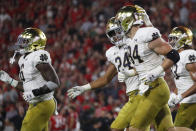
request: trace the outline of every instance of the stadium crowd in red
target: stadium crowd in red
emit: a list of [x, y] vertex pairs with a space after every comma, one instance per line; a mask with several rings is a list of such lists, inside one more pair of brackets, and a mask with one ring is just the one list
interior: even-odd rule
[[[36, 27], [41, 29], [47, 35], [47, 45], [46, 50], [50, 52], [54, 67], [57, 72], [61, 82], [61, 88], [58, 89], [55, 94], [58, 104], [59, 115], [51, 117], [50, 127], [51, 131], [60, 131], [64, 130], [69, 131], [78, 131], [80, 129], [84, 131], [108, 131], [110, 123], [111, 123], [122, 106], [127, 100], [125, 92], [125, 88], [123, 84], [118, 83], [117, 78], [113, 79], [111, 83], [104, 88], [86, 93], [73, 100], [69, 99], [66, 94], [66, 91], [73, 86], [86, 84], [86, 83], [96, 79], [103, 74], [108, 64], [105, 57], [105, 52], [111, 45], [105, 34], [105, 26], [109, 18], [115, 15], [118, 9], [126, 2], [122, 0], [92, 0], [60, 0], [56, 1], [52, 0], [44, 0], [40, 1], [32, 0], [8, 0], [0, 2], [0, 68], [8, 72], [14, 77], [18, 79], [18, 67], [16, 62], [14, 65], [9, 64], [9, 59], [13, 53], [8, 53], [8, 47], [15, 43], [19, 34], [27, 27]], [[184, 25], [190, 28], [196, 37], [196, 0], [144, 0], [146, 1], [136, 0], [135, 3], [145, 8], [154, 26], [160, 30], [164, 39], [167, 39], [168, 34], [173, 27], [180, 25]], [[28, 106], [24, 101], [19, 93], [14, 89], [6, 84], [0, 83], [0, 130], [12, 131], [13, 130], [19, 130], [26, 110]]]

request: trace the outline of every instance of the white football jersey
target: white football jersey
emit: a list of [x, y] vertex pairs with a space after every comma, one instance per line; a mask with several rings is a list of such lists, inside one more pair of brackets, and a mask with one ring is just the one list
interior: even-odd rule
[[[182, 94], [183, 93], [190, 88], [193, 84], [194, 83], [189, 73], [186, 69], [186, 65], [190, 63], [195, 63], [196, 61], [196, 51], [192, 49], [187, 49], [189, 50], [183, 50], [183, 51], [179, 53], [180, 57], [180, 59], [172, 68], [172, 72], [174, 73], [175, 77], [175, 83], [178, 90], [178, 94]], [[194, 94], [190, 96], [183, 99], [180, 103], [196, 103], [196, 94]]]
[[[51, 64], [51, 60], [50, 55], [47, 51], [43, 50], [37, 50], [25, 56], [26, 55], [21, 56], [18, 62], [20, 68], [19, 77], [23, 83], [24, 92], [31, 91], [34, 89], [40, 88], [41, 87], [47, 83], [47, 81], [45, 81], [40, 72], [37, 70], [36, 65], [40, 63], [47, 63]], [[53, 92], [50, 92], [50, 93], [39, 96], [33, 99], [30, 103], [38, 102], [39, 101], [48, 100], [52, 98], [53, 98]]]
[[[149, 42], [150, 42], [160, 37], [161, 36], [159, 30], [153, 27], [144, 27], [138, 29], [133, 39], [129, 38], [126, 42], [128, 46], [128, 48], [131, 58], [132, 63], [134, 63], [134, 66], [139, 75], [139, 80], [142, 80], [148, 72], [154, 69], [160, 65], [162, 64], [162, 56], [156, 53], [148, 47]], [[163, 76], [165, 74], [163, 73], [159, 76]]]
[[[116, 68], [118, 72], [126, 72], [126, 70], [129, 70], [133, 68], [133, 67], [130, 61], [129, 60], [129, 55], [127, 50], [127, 46], [125, 45], [120, 48], [116, 46], [114, 46], [110, 48], [106, 51], [106, 56], [108, 61], [115, 65]], [[127, 94], [132, 91], [138, 89], [139, 83], [138, 76], [134, 76], [132, 77], [131, 77], [126, 80], [125, 79], [126, 88], [126, 92]]]

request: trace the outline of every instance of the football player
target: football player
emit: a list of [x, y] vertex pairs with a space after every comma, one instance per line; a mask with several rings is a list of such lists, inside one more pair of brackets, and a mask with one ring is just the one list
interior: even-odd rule
[[50, 118], [55, 111], [55, 103], [53, 95], [55, 89], [59, 87], [60, 83], [57, 75], [51, 64], [51, 60], [50, 55], [47, 51], [44, 50], [46, 43], [47, 39], [45, 35], [40, 29], [34, 28], [26, 28], [18, 37], [17, 44], [14, 46], [15, 54], [20, 52], [21, 56], [18, 62], [20, 69], [19, 75], [20, 81], [16, 80], [8, 75], [5, 71], [1, 70], [0, 73], [0, 80], [23, 92], [23, 99], [29, 103], [29, 107], [22, 123], [21, 131], [48, 131], [48, 122]]
[[177, 113], [174, 124], [177, 127], [187, 127], [196, 130], [196, 94], [190, 94], [191, 92], [195, 93], [194, 90], [196, 87], [196, 52], [192, 47], [192, 42], [193, 36], [192, 31], [188, 28], [183, 26], [179, 26], [172, 29], [171, 33], [169, 35], [169, 42], [172, 47], [173, 45], [173, 48], [177, 49], [180, 55], [180, 61], [178, 62], [173, 66], [172, 71], [175, 77], [176, 78], [174, 78], [177, 89], [176, 87], [175, 93], [171, 93], [170, 98], [168, 102], [169, 106], [173, 107], [180, 102], [180, 106]]
[[[128, 48], [127, 47], [124, 43], [124, 34], [121, 29], [115, 22], [115, 18], [113, 16], [108, 22], [106, 28], [106, 34], [109, 39], [114, 46], [113, 46], [106, 51], [106, 55], [107, 59], [110, 63], [104, 75], [96, 80], [82, 86], [77, 86], [72, 88], [68, 90], [68, 96], [73, 99], [74, 98], [83, 93], [86, 91], [91, 90], [98, 88], [104, 87], [106, 85], [117, 75], [117, 72], [126, 73], [129, 78], [124, 78], [124, 76], [120, 74], [119, 74], [118, 78], [121, 82], [125, 82], [126, 86], [126, 93], [129, 97], [129, 100], [123, 107], [120, 111], [118, 115], [111, 125], [112, 130], [115, 131], [124, 131], [125, 128], [129, 127], [130, 122], [136, 109], [138, 103], [141, 98], [141, 96], [137, 95], [138, 93], [138, 84], [139, 86], [138, 76], [131, 77], [129, 76], [135, 75], [136, 72], [133, 69], [132, 65], [129, 60]], [[148, 130], [148, 128], [145, 129]]]
[[[134, 66], [139, 76], [141, 83], [139, 87], [140, 92], [139, 93], [143, 96], [138, 105], [130, 124], [130, 131], [142, 131], [151, 123], [155, 120], [155, 124], [158, 131], [174, 131], [175, 129], [172, 120], [171, 114], [167, 103], [169, 99], [169, 89], [166, 83], [163, 78], [164, 74], [164, 70], [169, 69], [173, 64], [178, 62], [180, 58], [178, 52], [174, 49], [166, 42], [162, 39], [158, 29], [151, 27], [140, 27], [143, 23], [142, 19], [138, 12], [136, 6], [125, 6], [121, 8], [118, 12], [116, 16], [116, 20], [119, 24], [126, 35], [130, 39], [125, 39], [129, 49], [130, 59]], [[161, 55], [167, 56], [162, 63], [162, 59]], [[184, 127], [183, 131], [187, 130]]]

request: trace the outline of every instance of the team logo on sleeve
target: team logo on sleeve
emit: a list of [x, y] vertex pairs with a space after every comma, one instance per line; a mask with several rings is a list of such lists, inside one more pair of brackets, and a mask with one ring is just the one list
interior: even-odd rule
[[194, 54], [193, 55], [189, 55], [189, 58], [190, 62], [195, 62], [196, 58]]
[[156, 32], [152, 34], [152, 39], [154, 40], [158, 38], [159, 38], [159, 36], [158, 32]]
[[42, 61], [47, 61], [48, 57], [46, 54], [41, 54], [40, 59]]

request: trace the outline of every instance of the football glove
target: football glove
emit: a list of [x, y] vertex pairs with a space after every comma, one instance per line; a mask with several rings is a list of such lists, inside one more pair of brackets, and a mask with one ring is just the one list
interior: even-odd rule
[[181, 94], [177, 95], [175, 93], [171, 93], [168, 103], [168, 105], [171, 107], [175, 107], [181, 100], [182, 102], [182, 98], [183, 99]]
[[27, 91], [29, 92], [24, 92], [23, 94], [23, 98], [26, 102], [30, 102], [34, 97], [35, 99], [35, 96], [32, 91]]
[[141, 7], [137, 5], [135, 5], [136, 8], [139, 14], [141, 15], [146, 26], [153, 26], [150, 20], [148, 15], [145, 10]]
[[69, 96], [72, 100], [73, 99], [86, 91], [91, 89], [91, 88], [90, 84], [85, 84], [87, 85], [80, 86], [76, 86], [68, 90], [68, 98]]
[[9, 76], [8, 73], [4, 72], [6, 71], [1, 70], [0, 73], [0, 80], [6, 83], [12, 85], [10, 86], [16, 87], [18, 85], [18, 81], [17, 81]]
[[152, 70], [147, 73], [143, 80], [146, 84], [148, 84], [152, 82], [157, 79], [164, 70], [162, 66], [161, 65], [156, 68]]
[[130, 69], [132, 70], [126, 70], [123, 72], [118, 72], [118, 81], [120, 82], [124, 82], [127, 78], [137, 75], [137, 71], [136, 73], [135, 69]]

